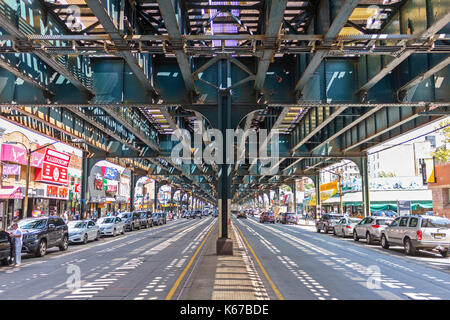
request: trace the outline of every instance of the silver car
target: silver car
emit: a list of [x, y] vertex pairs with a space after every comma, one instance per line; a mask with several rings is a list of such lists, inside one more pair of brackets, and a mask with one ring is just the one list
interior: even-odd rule
[[353, 237], [356, 242], [360, 239], [366, 239], [367, 244], [371, 245], [376, 241], [380, 241], [381, 237], [381, 233], [393, 220], [393, 218], [384, 217], [378, 216], [370, 216], [372, 217], [367, 217], [362, 220], [354, 227]]
[[100, 233], [99, 226], [95, 224], [95, 222], [91, 220], [84, 220], [80, 221], [69, 221], [68, 223], [69, 243], [83, 243], [85, 244], [89, 241], [95, 240], [98, 241], [100, 237]]
[[109, 216], [99, 219], [98, 222], [97, 222], [100, 228], [100, 231], [102, 235], [111, 235], [114, 237], [120, 233], [123, 234], [125, 233], [125, 224], [123, 220], [119, 217], [115, 216]]
[[356, 218], [344, 217], [334, 226], [333, 233], [335, 235], [341, 236], [345, 238], [347, 236], [352, 236], [354, 232], [354, 228], [361, 220], [360, 218]]
[[443, 257], [448, 257], [450, 242], [450, 219], [442, 217], [423, 216], [413, 215], [405, 215], [397, 218], [381, 232], [381, 246], [387, 250], [391, 245], [403, 245], [405, 249], [405, 253], [409, 255], [413, 255], [417, 253], [419, 249], [424, 250], [430, 250], [437, 249]]

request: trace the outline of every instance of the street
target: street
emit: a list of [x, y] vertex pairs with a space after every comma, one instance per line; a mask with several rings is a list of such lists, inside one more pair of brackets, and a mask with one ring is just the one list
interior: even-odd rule
[[[23, 258], [23, 262], [20, 268], [0, 267], [0, 299], [140, 299], [164, 299], [180, 274], [207, 233], [216, 221], [212, 218], [198, 219], [170, 221], [165, 225], [128, 233], [123, 236], [103, 238], [99, 242], [92, 242], [86, 245], [71, 245], [68, 251], [60, 252], [56, 249], [50, 249], [44, 258]], [[80, 288], [73, 287], [77, 276], [77, 270], [80, 271]]]
[[[352, 238], [337, 238], [332, 234], [316, 233], [314, 227], [277, 224], [260, 224], [256, 218], [250, 217], [246, 219], [235, 219], [236, 225], [245, 237], [276, 287], [284, 299], [318, 299], [322, 300], [339, 299], [360, 299], [364, 300], [385, 299], [412, 299], [425, 300], [450, 299], [450, 259], [441, 257], [437, 254], [422, 252], [416, 257], [405, 256], [402, 247], [394, 247], [388, 250], [383, 249], [378, 245], [367, 246], [364, 239], [354, 243]], [[269, 293], [270, 285], [266, 284]]]
[[[428, 252], [421, 252], [417, 257], [405, 256], [401, 247], [386, 250], [377, 245], [367, 246], [364, 240], [355, 243], [351, 238], [338, 238], [330, 234], [316, 233], [313, 226], [273, 224], [261, 224], [254, 216], [247, 219], [232, 218], [233, 225], [244, 244], [258, 272], [270, 299], [331, 300], [356, 299], [369, 300], [387, 299], [391, 300], [402, 299], [427, 300], [450, 299], [450, 259]], [[195, 267], [193, 256], [200, 252], [198, 259], [202, 259], [202, 242], [214, 240], [217, 219], [210, 217], [199, 219], [181, 219], [169, 222], [165, 225], [128, 233], [123, 236], [101, 238], [100, 242], [91, 242], [86, 245], [71, 245], [68, 251], [61, 252], [57, 249], [49, 249], [47, 255], [42, 258], [32, 258], [24, 255], [21, 267], [0, 267], [0, 299], [98, 299], [163, 300], [170, 294], [170, 299], [179, 299], [184, 285]]]

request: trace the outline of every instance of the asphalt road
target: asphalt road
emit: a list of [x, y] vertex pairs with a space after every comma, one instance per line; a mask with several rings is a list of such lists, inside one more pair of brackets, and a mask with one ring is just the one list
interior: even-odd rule
[[21, 267], [0, 267], [0, 299], [128, 299], [132, 300], [155, 299], [165, 299], [167, 295], [209, 230], [216, 224], [217, 219], [208, 217], [200, 219], [183, 219], [171, 221], [164, 225], [127, 233], [116, 237], [103, 238], [97, 242], [91, 242], [85, 245], [70, 245], [68, 251], [61, 252], [57, 249], [49, 249], [47, 255], [42, 258], [23, 257]]
[[266, 287], [271, 294], [271, 298], [276, 298], [275, 293], [277, 289], [284, 299], [327, 300], [359, 299], [366, 300], [390, 299], [406, 299], [431, 300], [450, 299], [450, 258], [443, 258], [438, 254], [421, 251], [419, 255], [413, 257], [404, 255], [402, 246], [387, 250], [378, 245], [367, 245], [364, 239], [354, 243], [352, 238], [339, 238], [331, 234], [315, 233], [315, 227], [291, 225], [260, 223], [256, 218], [250, 217], [246, 219], [233, 219], [234, 224], [239, 228], [260, 262], [259, 269], [264, 268], [273, 285], [264, 276]]

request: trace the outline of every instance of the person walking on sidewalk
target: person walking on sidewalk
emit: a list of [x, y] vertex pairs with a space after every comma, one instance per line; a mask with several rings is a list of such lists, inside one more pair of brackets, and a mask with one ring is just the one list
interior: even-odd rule
[[15, 239], [14, 243], [15, 255], [14, 253], [15, 259], [15, 266], [20, 266], [21, 262], [21, 254], [22, 246], [23, 234], [17, 223], [13, 223], [12, 227], [13, 231], [11, 233], [11, 237]]

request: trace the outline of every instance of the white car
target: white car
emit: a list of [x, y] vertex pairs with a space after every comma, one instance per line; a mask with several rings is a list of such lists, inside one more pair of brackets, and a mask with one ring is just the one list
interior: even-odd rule
[[97, 222], [100, 228], [101, 235], [110, 235], [115, 236], [119, 234], [124, 234], [125, 232], [125, 224], [123, 220], [119, 217], [115, 216], [107, 216], [109, 217], [104, 217], [99, 219]]
[[83, 243], [85, 244], [89, 241], [95, 240], [99, 240], [100, 234], [99, 226], [95, 224], [95, 222], [91, 220], [83, 220], [79, 221], [69, 221], [68, 223], [69, 243]]
[[360, 218], [356, 218], [344, 217], [335, 225], [333, 231], [334, 235], [336, 235], [341, 236], [345, 238], [347, 236], [352, 236], [354, 231], [354, 227], [362, 220]]

